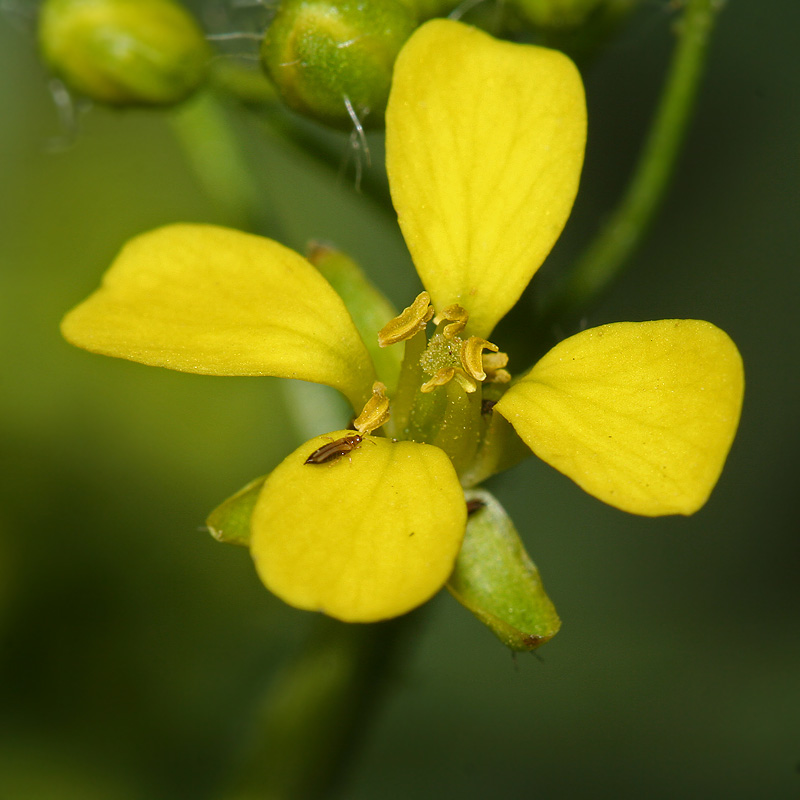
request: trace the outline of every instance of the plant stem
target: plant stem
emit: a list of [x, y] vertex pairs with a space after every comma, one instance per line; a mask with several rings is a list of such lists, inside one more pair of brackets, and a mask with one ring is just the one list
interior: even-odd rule
[[[241, 763], [241, 777], [227, 800], [310, 800], [327, 796], [350, 761], [394, 669], [407, 632], [417, 613], [393, 621], [368, 625], [346, 624], [321, 616], [310, 634], [305, 649], [276, 677], [269, 688], [255, 726], [252, 743]], [[236, 217], [242, 227], [257, 230], [264, 219], [258, 200], [258, 192], [225, 111], [212, 94], [206, 93], [181, 106], [171, 117], [173, 127], [193, 169], [210, 196]], [[294, 415], [307, 415], [309, 424], [319, 425], [320, 409], [293, 402]], [[301, 384], [306, 390], [327, 388]]]
[[637, 165], [624, 195], [605, 226], [579, 259], [564, 285], [548, 303], [542, 316], [544, 330], [551, 330], [557, 325], [569, 325], [619, 277], [630, 255], [642, 241], [664, 196], [680, 150], [685, 138], [703, 70], [707, 48], [715, 16], [721, 5], [720, 0], [687, 0], [685, 11], [679, 22], [678, 39], [659, 104]]
[[372, 167], [368, 155], [343, 138], [342, 132], [304, 118], [284, 107], [274, 89], [262, 72], [252, 70], [232, 62], [220, 62], [212, 74], [213, 87], [225, 96], [236, 101], [251, 114], [265, 132], [277, 143], [305, 160], [311, 160], [322, 166], [331, 173], [343, 177], [348, 162], [352, 157], [357, 191], [365, 196], [394, 219], [395, 213], [390, 198], [387, 179], [380, 159], [375, 159]]
[[319, 123], [312, 122], [285, 110], [277, 109], [262, 114], [257, 118], [262, 122], [264, 131], [283, 146], [304, 158], [322, 166], [331, 174], [341, 178], [345, 175], [348, 162], [353, 157], [355, 176], [354, 181], [355, 191], [370, 200], [392, 220], [396, 220], [396, 213], [392, 205], [387, 178], [380, 160], [372, 156], [367, 164], [365, 154], [343, 138], [341, 132], [327, 129]]
[[210, 92], [202, 92], [187, 102], [177, 107], [170, 117], [173, 130], [196, 176], [209, 196], [229, 213], [238, 226], [251, 230], [259, 230], [266, 227], [276, 236], [276, 221], [266, 216], [263, 204], [259, 202], [259, 189], [252, 176], [252, 171], [242, 154], [242, 149], [224, 109], [214, 94]]
[[346, 770], [367, 730], [372, 714], [398, 666], [400, 649], [418, 617], [417, 613], [386, 622], [366, 625], [341, 623], [322, 616], [309, 636], [306, 647], [276, 678], [266, 695], [246, 764], [242, 770], [243, 779], [227, 800], [311, 800], [330, 796]]

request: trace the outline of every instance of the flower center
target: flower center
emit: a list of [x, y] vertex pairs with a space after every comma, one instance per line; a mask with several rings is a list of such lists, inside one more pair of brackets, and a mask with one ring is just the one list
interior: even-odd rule
[[[404, 341], [405, 352], [398, 382], [391, 394], [392, 417], [389, 423], [389, 436], [436, 445], [447, 454], [459, 475], [471, 475], [476, 457], [483, 449], [484, 441], [494, 429], [491, 416], [482, 415], [482, 386], [487, 383], [508, 383], [511, 375], [504, 369], [509, 359], [496, 345], [481, 337], [464, 335], [469, 319], [469, 311], [457, 304], [452, 304], [435, 313], [427, 292], [422, 292], [411, 305], [383, 327], [377, 336], [381, 348]], [[370, 411], [366, 408], [363, 414], [372, 430], [372, 407], [375, 421], [384, 422], [387, 402], [382, 390], [375, 390]], [[428, 341], [425, 330], [431, 320], [437, 327]], [[364, 421], [360, 417], [355, 426], [359, 432]], [[503, 394], [501, 389], [491, 394]]]
[[[451, 304], [435, 315], [428, 292], [421, 292], [412, 304], [391, 321], [379, 333], [378, 338], [381, 348], [410, 339], [423, 330], [431, 319], [438, 325], [437, 332], [432, 336], [419, 360], [419, 365], [428, 379], [420, 387], [420, 392], [429, 393], [455, 379], [466, 393], [474, 393], [481, 382], [507, 383], [511, 375], [504, 369], [508, 361], [507, 355], [499, 352], [499, 348], [487, 340], [474, 336], [464, 339], [459, 335], [466, 327], [469, 317], [468, 311], [458, 304]], [[491, 351], [485, 355], [484, 350]]]
[[461, 367], [461, 347], [464, 341], [459, 337], [446, 338], [442, 333], [435, 333], [430, 339], [424, 352], [420, 358], [420, 364], [427, 375], [431, 376], [443, 369]]

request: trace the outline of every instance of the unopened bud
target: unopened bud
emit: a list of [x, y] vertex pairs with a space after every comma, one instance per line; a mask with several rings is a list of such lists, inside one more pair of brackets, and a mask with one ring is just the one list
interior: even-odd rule
[[184, 99], [197, 88], [204, 79], [210, 52], [202, 30], [186, 9], [171, 0], [45, 0], [39, 15], [39, 42], [44, 59], [70, 88], [98, 102], [119, 106], [136, 105], [171, 105]]
[[297, 112], [335, 127], [351, 127], [353, 114], [361, 121], [381, 123], [389, 92], [393, 65], [400, 48], [416, 27], [416, 19], [409, 7], [398, 0], [371, 0], [367, 3], [357, 0], [288, 0], [282, 3], [264, 38], [261, 49], [261, 61], [285, 103]]

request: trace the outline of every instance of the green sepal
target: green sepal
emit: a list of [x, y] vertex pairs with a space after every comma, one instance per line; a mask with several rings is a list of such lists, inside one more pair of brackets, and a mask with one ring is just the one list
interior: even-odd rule
[[447, 587], [453, 596], [491, 630], [506, 646], [515, 651], [530, 651], [545, 643], [557, 633], [561, 623], [554, 606], [545, 592], [537, 569], [527, 554], [516, 530], [501, 504], [487, 490], [475, 489], [465, 493], [470, 512], [465, 538]]
[[267, 476], [261, 476], [248, 484], [213, 510], [206, 520], [206, 525], [212, 536], [220, 542], [248, 547], [250, 542], [250, 522], [253, 510]]
[[308, 258], [331, 285], [343, 301], [371, 357], [380, 380], [392, 391], [397, 384], [404, 349], [396, 347], [381, 348], [378, 343], [378, 331], [398, 313], [390, 302], [370, 281], [356, 262], [345, 253], [327, 244], [314, 243], [309, 249]]

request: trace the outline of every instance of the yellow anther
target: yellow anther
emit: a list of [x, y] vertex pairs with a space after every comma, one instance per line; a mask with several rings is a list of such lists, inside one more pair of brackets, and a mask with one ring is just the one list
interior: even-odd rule
[[389, 419], [390, 413], [389, 409], [390, 403], [385, 394], [386, 387], [381, 381], [376, 381], [372, 388], [372, 395], [365, 405], [361, 413], [353, 423], [353, 427], [362, 434], [368, 434], [379, 428]]
[[385, 325], [378, 334], [378, 341], [381, 348], [409, 339], [425, 327], [434, 315], [434, 310], [430, 303], [430, 295], [426, 292], [422, 292], [416, 298], [413, 303]]
[[444, 309], [434, 318], [434, 322], [438, 325], [442, 320], [451, 322], [443, 328], [442, 332], [446, 338], [453, 338], [459, 334], [465, 327], [469, 318], [468, 311], [458, 304], [452, 304]]
[[488, 373], [506, 367], [508, 363], [508, 355], [503, 352], [499, 352], [496, 347], [493, 352], [482, 354], [483, 369]]
[[421, 385], [420, 390], [423, 393], [431, 393], [434, 389], [447, 383], [452, 379], [456, 368], [450, 367], [441, 369], [429, 380]]
[[484, 381], [487, 376], [484, 370], [482, 354], [483, 350], [487, 349], [496, 353], [499, 349], [496, 345], [484, 339], [475, 336], [471, 336], [462, 343], [460, 356], [462, 365], [466, 373], [474, 379], [478, 381]]
[[477, 389], [477, 384], [471, 377], [461, 370], [456, 368], [454, 372], [454, 378], [461, 386], [466, 393], [474, 393]]
[[482, 353], [482, 365], [486, 375], [486, 382], [493, 383], [508, 383], [511, 379], [511, 374], [503, 368], [508, 364], [508, 354], [500, 352]]
[[510, 382], [512, 377], [510, 372], [504, 369], [500, 369], [491, 374], [487, 374], [487, 383], [493, 383], [504, 384]]
[[477, 387], [476, 382], [461, 369], [452, 367], [448, 367], [440, 370], [428, 381], [419, 388], [422, 393], [427, 393], [431, 392], [438, 387], [446, 384], [454, 379], [459, 383], [466, 393], [472, 393], [476, 391]]

